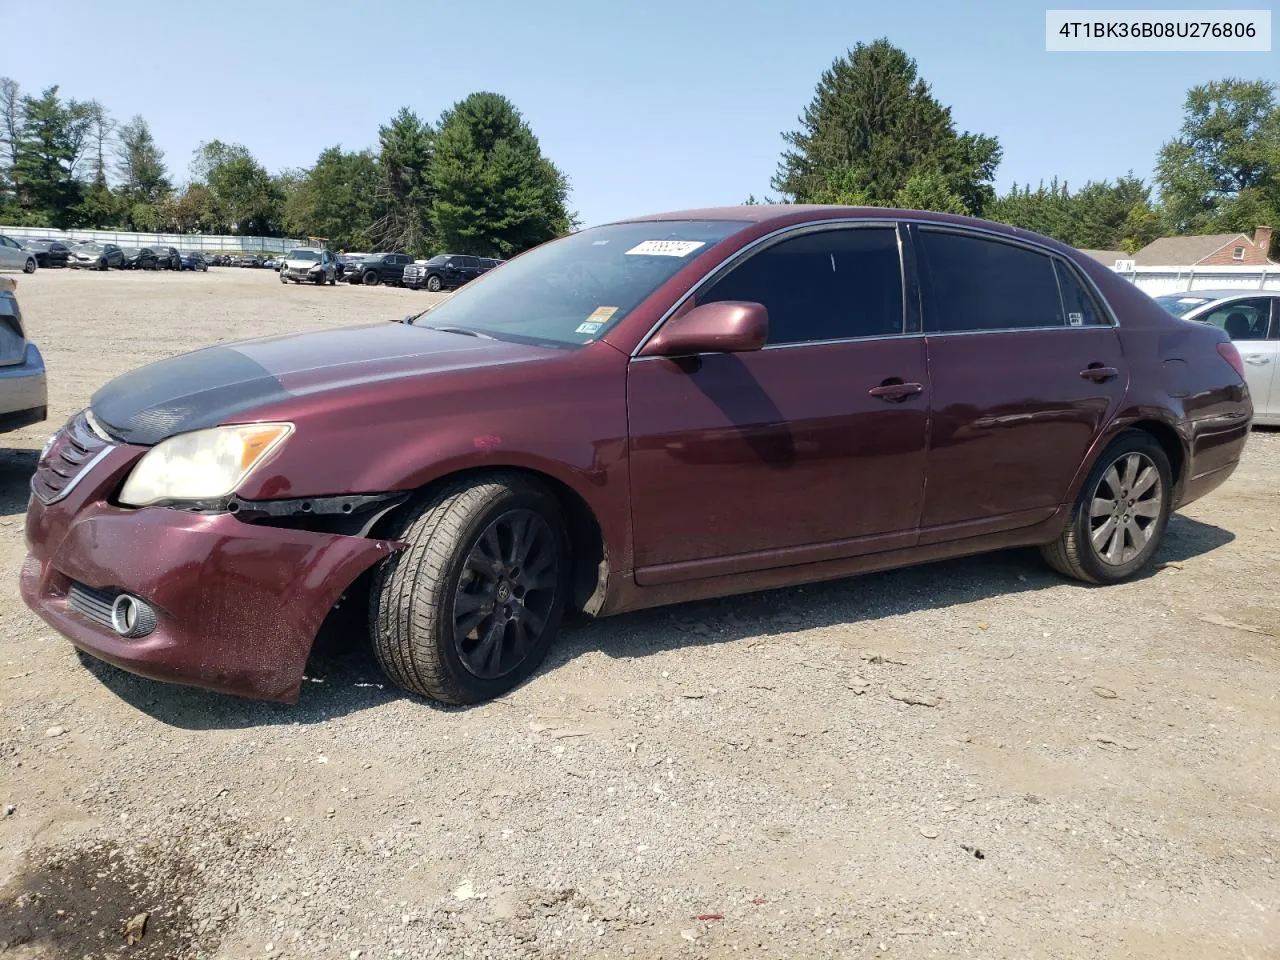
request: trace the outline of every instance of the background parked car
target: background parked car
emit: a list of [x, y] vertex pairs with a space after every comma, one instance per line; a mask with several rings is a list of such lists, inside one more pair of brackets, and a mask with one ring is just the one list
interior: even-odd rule
[[29, 274], [35, 272], [38, 265], [38, 261], [33, 253], [24, 249], [16, 240], [4, 235], [0, 235], [0, 271], [19, 271]]
[[16, 297], [16, 281], [8, 277], [0, 277], [0, 431], [7, 431], [43, 421], [47, 418], [47, 389], [44, 363], [38, 347], [26, 338]]
[[160, 246], [152, 248], [156, 253], [157, 269], [165, 269], [177, 271], [181, 271], [181, 254], [176, 248], [169, 246]]
[[125, 269], [129, 266], [127, 253], [117, 246], [109, 244], [83, 243], [75, 246], [71, 249], [67, 265], [74, 269], [107, 270], [108, 268]]
[[338, 255], [336, 264], [338, 280], [349, 280], [349, 276], [368, 255], [365, 253], [347, 253]]
[[1242, 289], [1233, 289], [1193, 291], [1156, 297], [1156, 301], [1169, 312], [1184, 319], [1209, 324], [1222, 329], [1236, 346], [1242, 358], [1245, 378], [1254, 407], [1254, 423], [1280, 426], [1280, 292]]
[[406, 254], [390, 253], [376, 253], [364, 257], [357, 266], [352, 264], [345, 276], [349, 283], [374, 286], [384, 283], [402, 286], [405, 266], [412, 264], [413, 259]]
[[59, 241], [35, 238], [24, 238], [18, 242], [27, 250], [36, 256], [38, 266], [46, 268], [63, 267], [68, 266], [69, 249], [67, 245]]
[[279, 271], [283, 263], [283, 258], [274, 255], [263, 260], [262, 267]]
[[292, 281], [298, 283], [304, 282], [333, 285], [337, 282], [336, 263], [333, 255], [329, 250], [312, 248], [296, 248], [281, 259], [280, 283]]
[[208, 261], [203, 254], [197, 251], [190, 251], [181, 255], [181, 269], [185, 271], [202, 271], [207, 272], [209, 265]]
[[498, 262], [491, 259], [482, 259], [474, 256], [453, 254], [443, 254], [431, 258], [423, 263], [413, 263], [403, 270], [403, 284], [413, 289], [426, 289], [433, 292], [445, 289], [456, 289], [485, 272]]

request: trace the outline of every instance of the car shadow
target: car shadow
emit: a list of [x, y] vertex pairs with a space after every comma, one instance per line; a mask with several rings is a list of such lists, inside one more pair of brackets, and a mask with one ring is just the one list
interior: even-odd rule
[[0, 448], [0, 516], [8, 517], [25, 513], [30, 491], [30, 481], [36, 467], [40, 451], [33, 449]]
[[[1050, 588], [1103, 589], [1065, 579], [1047, 568], [1034, 549], [1016, 549], [820, 583], [676, 605], [569, 625], [531, 682], [562, 667], [580, 656], [598, 651], [615, 658], [630, 659], [664, 651], [756, 637], [762, 634], [878, 621], [910, 613], [974, 602], [995, 596], [1038, 591]], [[309, 661], [299, 703], [292, 705], [254, 701], [143, 679], [83, 655], [87, 667], [110, 690], [137, 709], [166, 724], [188, 730], [234, 729], [260, 726], [317, 724], [410, 697], [424, 709], [456, 713], [470, 708], [445, 706], [401, 691], [387, 680], [375, 661], [367, 636], [367, 604], [355, 601], [334, 610], [322, 628]], [[1235, 539], [1228, 530], [1184, 516], [1173, 516], [1156, 562], [1143, 577], [1159, 576], [1162, 564], [1183, 561], [1211, 552]], [[358, 584], [352, 596], [364, 595]]]

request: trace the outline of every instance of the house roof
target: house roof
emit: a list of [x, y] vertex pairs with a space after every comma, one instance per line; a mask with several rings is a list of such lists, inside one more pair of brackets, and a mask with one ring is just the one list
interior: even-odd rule
[[1186, 266], [1194, 265], [1231, 243], [1239, 245], [1242, 241], [1252, 245], [1250, 238], [1241, 232], [1211, 235], [1192, 235], [1165, 237], [1155, 240], [1138, 251], [1132, 258], [1137, 266], [1163, 266], [1167, 265]]
[[1081, 248], [1080, 252], [1103, 264], [1108, 267], [1113, 267], [1116, 260], [1131, 259], [1131, 255], [1121, 250], [1109, 250], [1087, 249]]

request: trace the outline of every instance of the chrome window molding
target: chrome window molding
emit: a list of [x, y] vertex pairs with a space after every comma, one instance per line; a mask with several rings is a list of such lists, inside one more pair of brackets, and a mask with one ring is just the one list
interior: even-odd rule
[[[1113, 329], [1121, 326], [1109, 302], [1090, 276], [1059, 251], [1032, 237], [1013, 237], [979, 226], [946, 224], [912, 217], [830, 218], [785, 226], [758, 237], [709, 269], [678, 298], [647, 331], [630, 354], [632, 359], [639, 359], [640, 352], [668, 319], [709, 282], [767, 244], [797, 235], [833, 228], [892, 227], [896, 230], [898, 224], [912, 224], [927, 229], [960, 233], [1029, 248], [1061, 261], [1095, 298]], [[1096, 324], [1082, 327], [1058, 326], [946, 332], [936, 331], [931, 335], [945, 335], [979, 333], [1014, 333], [1024, 330], [1054, 329], [1075, 330], [1108, 327]], [[900, 233], [898, 239], [901, 272], [904, 288], [904, 326], [908, 293], [906, 272], [903, 263], [902, 241]], [[840, 342], [858, 342], [885, 337], [870, 338], [858, 337], [843, 341], [821, 341], [825, 343]], [[812, 345], [817, 340], [803, 343], [774, 345], [778, 347]], [[901, 336], [929, 336], [928, 330]]]

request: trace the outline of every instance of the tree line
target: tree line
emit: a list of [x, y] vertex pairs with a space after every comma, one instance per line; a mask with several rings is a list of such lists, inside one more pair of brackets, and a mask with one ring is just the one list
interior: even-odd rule
[[1230, 78], [1190, 89], [1185, 98], [1182, 128], [1159, 149], [1153, 185], [1129, 172], [1112, 180], [1090, 181], [1075, 189], [1055, 178], [1033, 187], [1015, 184], [1004, 195], [997, 195], [992, 181], [1003, 152], [997, 137], [957, 130], [949, 108], [939, 103], [907, 54], [884, 39], [857, 45], [824, 72], [796, 130], [783, 135], [787, 146], [771, 184], [786, 201], [881, 206], [969, 214], [1036, 231], [1078, 247], [1133, 251], [1161, 236], [1189, 233], [1251, 232], [1255, 226], [1280, 221], [1280, 111], [1274, 83]]
[[[117, 124], [99, 102], [60, 98], [57, 86], [26, 96], [14, 80], [0, 77], [0, 222], [18, 225], [326, 237], [335, 248], [400, 250], [422, 256], [442, 250], [503, 258], [576, 228], [576, 217], [568, 210], [568, 178], [542, 153], [538, 140], [510, 100], [493, 93], [475, 93], [446, 110], [434, 125], [405, 107], [379, 128], [376, 145], [362, 150], [324, 149], [311, 167], [269, 173], [245, 145], [212, 140], [196, 148], [186, 181], [178, 185], [143, 117]], [[1056, 178], [997, 194], [993, 182], [1003, 151], [997, 136], [959, 130], [907, 54], [883, 39], [857, 45], [822, 74], [796, 130], [782, 134], [786, 145], [771, 186], [790, 202], [898, 207], [975, 215], [1046, 234], [1078, 247], [1132, 251], [1163, 235], [1246, 231], [1280, 220], [1280, 107], [1273, 82], [1227, 79], [1190, 89], [1181, 127], [1160, 149], [1151, 184], [1130, 173], [1073, 188]]]
[[536, 137], [511, 102], [498, 94], [478, 92], [451, 106], [434, 125], [405, 107], [379, 129], [377, 147], [350, 152], [337, 145], [323, 150], [312, 167], [270, 173], [245, 145], [214, 140], [199, 144], [190, 162], [188, 179], [178, 185], [143, 116], [118, 124], [99, 102], [61, 98], [57, 86], [29, 96], [11, 78], [0, 78], [0, 222], [20, 226], [80, 227], [185, 233], [325, 237], [333, 248], [397, 250], [423, 256], [443, 250], [503, 258], [570, 231], [577, 224], [567, 205], [568, 179], [542, 152]]

